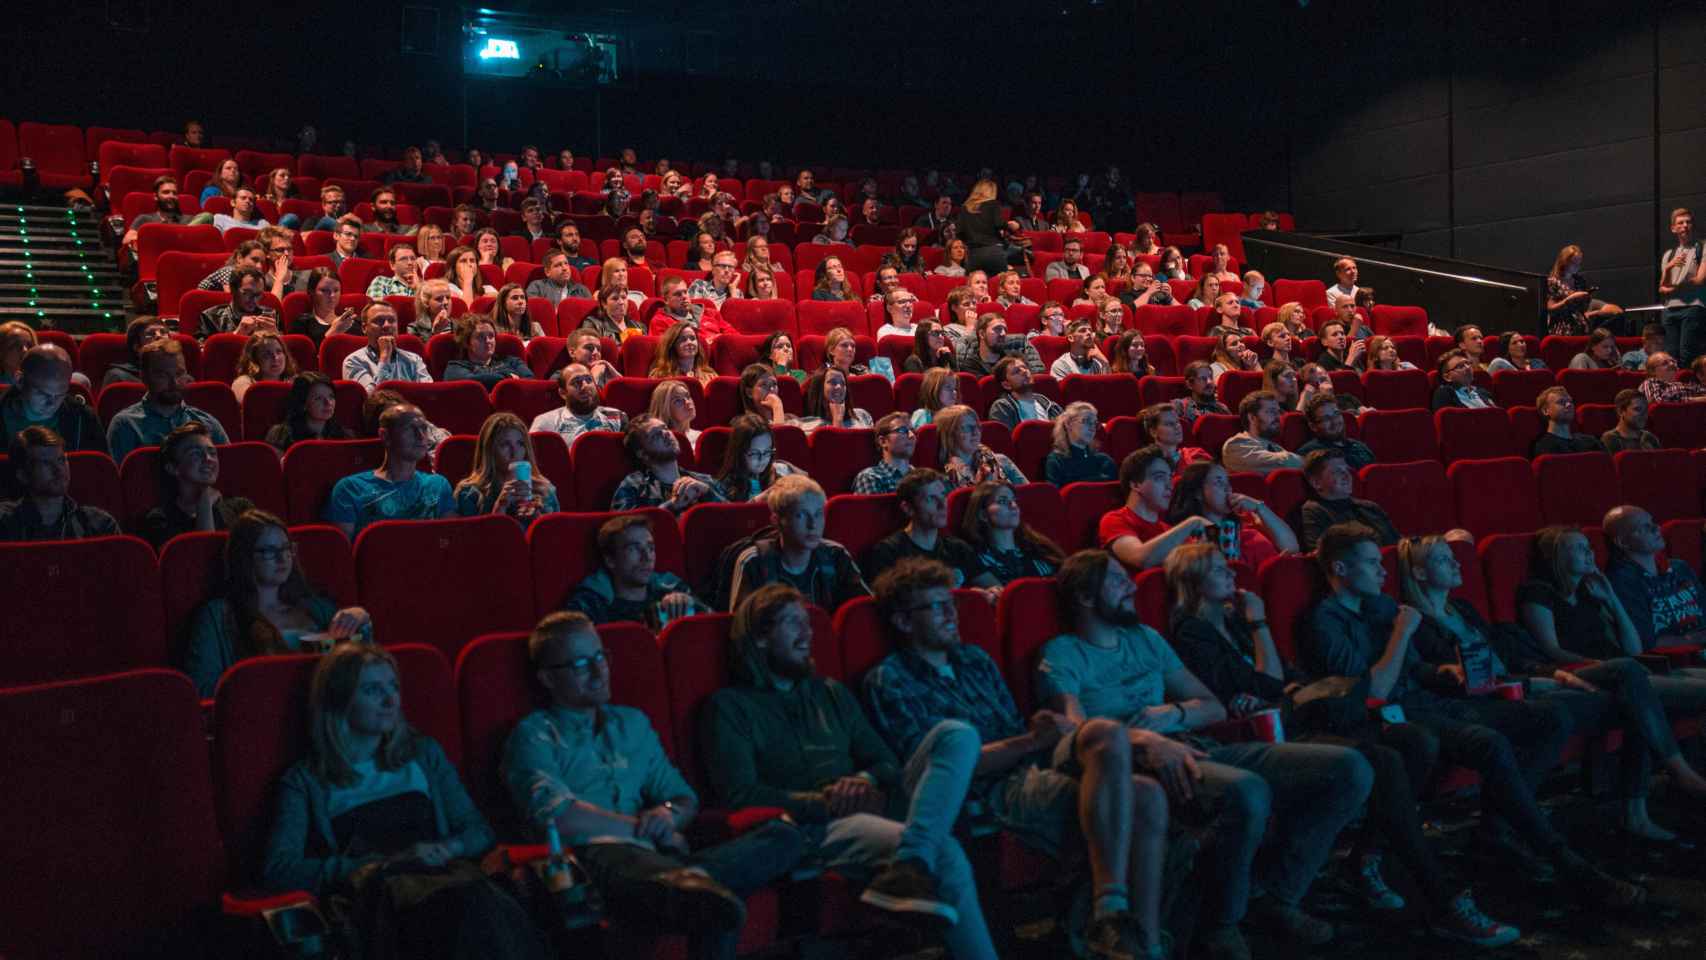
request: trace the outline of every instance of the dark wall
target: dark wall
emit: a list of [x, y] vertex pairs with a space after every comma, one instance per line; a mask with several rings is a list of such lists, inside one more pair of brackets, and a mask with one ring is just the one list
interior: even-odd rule
[[1314, 228], [1403, 233], [1406, 249], [1544, 273], [1562, 245], [1575, 242], [1584, 248], [1584, 270], [1609, 299], [1631, 305], [1653, 302], [1658, 250], [1670, 241], [1666, 219], [1674, 205], [1706, 205], [1706, 7], [1696, 3], [1565, 3], [1501, 5], [1461, 1], [1388, 0], [1377, 5], [1323, 4], [1305, 11], [1311, 33], [1323, 42], [1311, 58], [1318, 67], [1299, 84], [1299, 135], [1291, 172], [1298, 220]]

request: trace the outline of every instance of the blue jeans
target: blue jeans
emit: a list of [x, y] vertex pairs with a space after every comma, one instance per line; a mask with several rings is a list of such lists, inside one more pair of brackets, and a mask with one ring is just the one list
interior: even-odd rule
[[1296, 907], [1330, 855], [1335, 838], [1368, 799], [1375, 777], [1369, 764], [1357, 750], [1326, 744], [1276, 744], [1253, 742], [1221, 745], [1209, 751], [1207, 761], [1199, 763], [1204, 777], [1195, 792], [1212, 816], [1217, 841], [1209, 881], [1219, 894], [1208, 915], [1216, 925], [1238, 924], [1246, 914], [1257, 857], [1271, 815], [1275, 820], [1274, 841], [1260, 868], [1260, 887], [1280, 904]]
[[828, 822], [815, 855], [826, 866], [844, 873], [865, 872], [893, 860], [915, 859], [925, 864], [937, 881], [939, 893], [958, 913], [958, 922], [944, 934], [949, 954], [959, 960], [993, 960], [996, 954], [978, 899], [976, 880], [964, 851], [952, 834], [980, 754], [981, 740], [976, 730], [960, 720], [943, 720], [931, 729], [906, 762], [902, 780], [911, 799], [905, 824], [873, 814], [857, 814]]
[[1663, 312], [1662, 322], [1665, 329], [1666, 352], [1671, 354], [1683, 369], [1687, 369], [1692, 360], [1706, 352], [1706, 306], [1698, 305], [1666, 308]]

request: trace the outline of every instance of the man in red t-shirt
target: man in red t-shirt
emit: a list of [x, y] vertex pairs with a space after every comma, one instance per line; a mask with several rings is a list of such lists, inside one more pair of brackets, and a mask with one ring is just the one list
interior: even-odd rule
[[1210, 524], [1201, 516], [1193, 516], [1176, 525], [1167, 524], [1165, 517], [1172, 490], [1172, 471], [1165, 453], [1159, 446], [1149, 445], [1136, 451], [1126, 457], [1120, 468], [1119, 478], [1126, 505], [1103, 515], [1098, 526], [1098, 544], [1109, 550], [1129, 569], [1134, 571], [1160, 566], [1171, 549], [1186, 542]]

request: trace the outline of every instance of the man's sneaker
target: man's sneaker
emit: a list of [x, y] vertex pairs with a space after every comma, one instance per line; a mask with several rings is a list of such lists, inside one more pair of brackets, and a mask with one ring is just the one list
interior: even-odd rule
[[1359, 891], [1371, 909], [1391, 911], [1402, 910], [1406, 904], [1404, 898], [1389, 887], [1382, 877], [1382, 855], [1378, 853], [1367, 853], [1362, 856], [1359, 872]]
[[721, 931], [739, 930], [746, 919], [745, 905], [740, 897], [701, 870], [694, 868], [682, 868], [655, 875], [651, 882], [663, 888], [664, 894], [660, 904], [660, 924], [667, 930], [692, 931], [716, 930]]
[[1446, 913], [1436, 918], [1431, 926], [1432, 932], [1441, 937], [1487, 948], [1508, 945], [1521, 937], [1521, 931], [1516, 927], [1498, 922], [1486, 916], [1475, 903], [1469, 890], [1465, 890], [1452, 900]]
[[940, 897], [934, 877], [916, 860], [896, 861], [880, 873], [867, 885], [860, 898], [863, 903], [913, 919], [929, 923], [950, 926], [957, 924], [959, 917], [956, 909]]
[[1209, 960], [1251, 960], [1251, 952], [1239, 928], [1235, 925], [1228, 924], [1214, 927], [1200, 938], [1199, 942], [1204, 953]]
[[1275, 934], [1294, 943], [1310, 946], [1322, 946], [1334, 940], [1335, 930], [1331, 924], [1310, 915], [1297, 907], [1271, 903], [1252, 908], [1248, 915], [1248, 920], [1252, 926], [1270, 934]]

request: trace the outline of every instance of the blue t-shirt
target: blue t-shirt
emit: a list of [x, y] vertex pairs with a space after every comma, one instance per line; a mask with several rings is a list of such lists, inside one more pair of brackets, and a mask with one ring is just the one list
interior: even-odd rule
[[408, 480], [400, 483], [379, 479], [372, 470], [343, 478], [334, 487], [325, 515], [329, 522], [353, 525], [352, 537], [370, 524], [382, 520], [431, 519], [456, 515], [456, 504], [449, 481], [438, 474], [417, 472]]
[[1038, 701], [1045, 702], [1059, 695], [1075, 695], [1087, 717], [1115, 719], [1124, 722], [1150, 708], [1166, 703], [1165, 677], [1184, 668], [1184, 664], [1155, 630], [1141, 624], [1119, 630], [1120, 643], [1112, 649], [1097, 648], [1073, 635], [1060, 635], [1043, 646], [1035, 677]]

